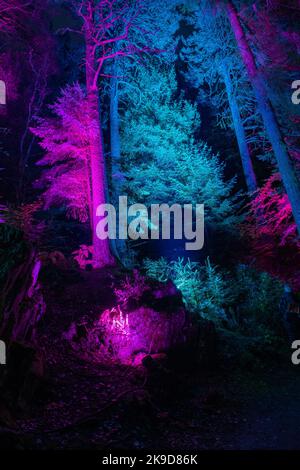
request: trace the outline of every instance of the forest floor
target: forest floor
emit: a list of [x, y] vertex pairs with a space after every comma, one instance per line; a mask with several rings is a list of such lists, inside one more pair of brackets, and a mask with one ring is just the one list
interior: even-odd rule
[[136, 368], [97, 362], [88, 357], [80, 357], [62, 339], [62, 334], [78, 316], [95, 315], [111, 305], [112, 299], [112, 278], [105, 272], [86, 273], [79, 279], [75, 278], [59, 289], [47, 293], [48, 310], [41, 324], [39, 343], [46, 360], [46, 373], [43, 385], [32, 407], [13, 421], [13, 430], [1, 433], [0, 448], [7, 446], [34, 449], [103, 449], [202, 450], [225, 449], [300, 449], [300, 367], [292, 366], [289, 355], [278, 364], [274, 362], [258, 369], [246, 370], [217, 367], [215, 371], [204, 371], [188, 365], [176, 371], [171, 369], [159, 369], [150, 374], [143, 366]]

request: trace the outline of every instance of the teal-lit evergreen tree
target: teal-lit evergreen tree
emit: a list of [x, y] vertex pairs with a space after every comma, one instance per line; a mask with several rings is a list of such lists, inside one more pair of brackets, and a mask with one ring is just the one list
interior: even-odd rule
[[233, 212], [234, 202], [230, 195], [235, 181], [224, 181], [224, 166], [204, 142], [195, 140], [195, 134], [200, 124], [200, 117], [196, 106], [184, 99], [181, 95], [176, 99], [177, 85], [176, 76], [174, 68], [168, 66], [152, 64], [152, 67], [137, 69], [134, 79], [136, 84], [135, 91], [132, 95], [132, 104], [126, 112], [122, 127], [122, 140], [124, 144], [123, 165], [126, 176], [124, 188], [133, 201], [147, 204], [156, 203], [204, 203], [206, 208], [206, 221], [213, 221], [223, 224], [232, 224], [234, 219]]

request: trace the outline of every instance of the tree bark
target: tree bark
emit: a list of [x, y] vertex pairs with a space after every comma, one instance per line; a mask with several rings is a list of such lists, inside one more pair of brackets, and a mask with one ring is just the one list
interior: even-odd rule
[[118, 80], [116, 76], [112, 76], [111, 81], [110, 106], [110, 128], [111, 148], [112, 170], [112, 181], [115, 192], [117, 196], [120, 194], [120, 189], [123, 176], [120, 170], [120, 163], [121, 153], [120, 140], [119, 117], [119, 107], [118, 84]]
[[245, 179], [246, 183], [249, 193], [252, 193], [257, 190], [257, 185], [256, 178], [254, 170], [249, 149], [246, 139], [246, 134], [243, 125], [236, 97], [233, 88], [230, 73], [224, 65], [221, 71], [224, 80], [233, 122], [236, 137], [238, 144]]
[[248, 73], [256, 98], [258, 104], [258, 108], [263, 119], [264, 124], [275, 155], [284, 186], [290, 202], [295, 222], [299, 233], [300, 233], [300, 189], [294, 166], [289, 155], [284, 141], [273, 109], [267, 93], [267, 88], [264, 79], [257, 69], [254, 57], [247, 40], [242, 27], [236, 10], [232, 2], [228, 0], [227, 5], [227, 13], [244, 63], [247, 69]]
[[93, 246], [93, 264], [96, 268], [111, 264], [112, 258], [110, 254], [109, 243], [109, 239], [101, 240], [97, 237], [96, 229], [99, 219], [96, 214], [98, 206], [106, 203], [106, 185], [105, 162], [100, 113], [98, 89], [95, 83], [96, 65], [94, 47], [93, 43], [86, 36], [86, 82], [87, 98], [90, 124], [89, 133], [91, 184], [92, 188], [92, 206], [93, 218], [92, 222], [93, 230], [92, 240]]
[[[110, 130], [111, 152], [112, 178], [113, 195], [116, 203], [118, 201], [118, 197], [121, 195], [122, 187], [124, 180], [124, 176], [121, 170], [120, 164], [121, 156], [120, 131], [119, 112], [119, 99], [118, 84], [116, 60], [115, 59], [111, 81], [110, 104]], [[116, 240], [112, 240], [112, 247], [118, 257], [120, 257], [121, 252], [125, 251], [125, 241], [120, 239]], [[118, 222], [117, 224], [117, 234], [118, 232]], [[116, 208], [117, 210], [118, 204]]]

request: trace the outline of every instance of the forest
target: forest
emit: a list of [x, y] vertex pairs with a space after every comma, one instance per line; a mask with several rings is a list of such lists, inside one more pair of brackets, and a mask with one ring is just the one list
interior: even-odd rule
[[142, 452], [148, 450], [195, 453], [207, 450], [300, 450], [300, 405], [300, 0], [0, 0], [0, 450], [92, 450], [102, 452]]

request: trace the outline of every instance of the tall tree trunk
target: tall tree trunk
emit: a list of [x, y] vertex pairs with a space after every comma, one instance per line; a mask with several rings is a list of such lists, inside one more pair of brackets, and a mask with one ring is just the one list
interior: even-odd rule
[[106, 186], [105, 163], [100, 115], [98, 90], [97, 86], [94, 82], [96, 65], [95, 61], [94, 46], [87, 37], [86, 44], [86, 83], [87, 95], [90, 123], [89, 135], [90, 145], [90, 162], [92, 193], [93, 227], [93, 234], [92, 238], [93, 248], [93, 263], [95, 267], [100, 267], [111, 263], [112, 259], [110, 254], [109, 243], [109, 239], [101, 240], [97, 237], [96, 228], [99, 221], [96, 213], [98, 206], [106, 203]]
[[256, 177], [255, 174], [248, 145], [246, 139], [246, 134], [243, 125], [236, 97], [233, 88], [230, 73], [227, 68], [223, 65], [221, 72], [222, 73], [225, 85], [234, 126], [235, 133], [237, 140], [244, 173], [246, 183], [249, 193], [256, 191], [257, 187]]
[[112, 180], [114, 191], [118, 197], [120, 193], [120, 188], [122, 184], [123, 175], [120, 170], [120, 162], [121, 154], [120, 141], [119, 118], [119, 107], [118, 84], [118, 80], [116, 76], [112, 76], [111, 81], [110, 106], [110, 128], [111, 148], [112, 170]]
[[267, 88], [264, 79], [257, 69], [254, 57], [247, 40], [242, 27], [236, 10], [232, 2], [228, 0], [227, 5], [227, 11], [230, 22], [235, 35], [242, 59], [247, 69], [250, 79], [257, 101], [259, 110], [261, 115], [270, 141], [275, 155], [284, 186], [291, 205], [293, 214], [297, 227], [300, 234], [300, 189], [299, 184], [292, 161], [291, 161], [284, 141], [273, 109], [267, 93]]
[[[116, 203], [118, 201], [118, 197], [121, 195], [122, 187], [124, 180], [124, 176], [121, 170], [120, 164], [121, 156], [120, 131], [119, 112], [119, 101], [118, 84], [116, 60], [115, 58], [111, 81], [110, 104], [110, 130], [111, 152], [112, 176], [113, 195]], [[112, 241], [112, 249], [119, 258], [121, 252], [125, 251], [125, 240], [120, 240]], [[118, 223], [117, 225], [117, 234], [118, 232]]]

